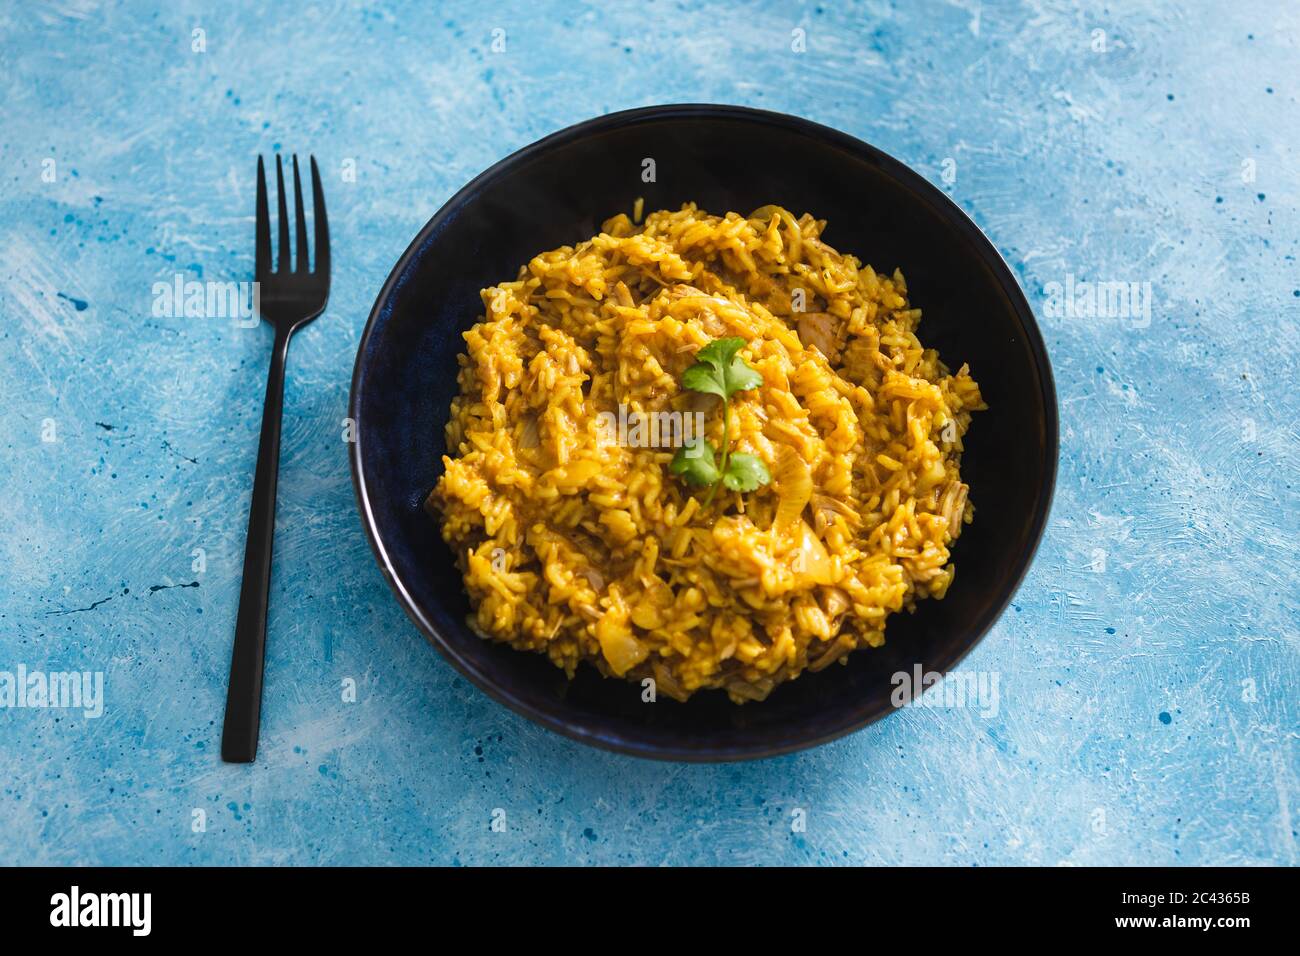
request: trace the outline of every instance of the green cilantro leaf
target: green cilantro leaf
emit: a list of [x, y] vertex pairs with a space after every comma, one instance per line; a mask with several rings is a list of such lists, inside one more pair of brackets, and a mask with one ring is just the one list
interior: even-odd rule
[[729, 365], [739, 351], [746, 344], [744, 339], [740, 337], [729, 337], [729, 338], [714, 340], [697, 351], [696, 361], [710, 364], [720, 370]]
[[726, 384], [728, 396], [738, 391], [757, 389], [763, 382], [762, 375], [756, 370], [749, 366], [741, 358], [736, 358], [726, 371]]
[[726, 487], [734, 491], [743, 492], [753, 491], [771, 481], [770, 475], [762, 460], [753, 455], [738, 452], [730, 454], [722, 480]]
[[683, 373], [682, 380], [683, 386], [692, 390], [718, 395], [726, 399], [737, 391], [748, 390], [759, 387], [764, 382], [761, 375], [736, 354], [747, 342], [738, 336], [713, 341], [699, 350], [696, 356], [697, 362]]
[[726, 399], [725, 385], [720, 372], [713, 365], [699, 361], [683, 372], [681, 380], [683, 387], [698, 392], [716, 395], [722, 398]]
[[681, 477], [689, 484], [697, 486], [713, 485], [721, 477], [716, 464], [715, 451], [706, 439], [701, 438], [694, 443], [680, 447], [675, 454], [670, 465], [670, 472], [675, 475]]
[[723, 399], [723, 440], [720, 463], [714, 449], [703, 439], [676, 452], [669, 471], [695, 486], [710, 486], [702, 507], [710, 504], [719, 485], [741, 492], [752, 491], [772, 480], [761, 460], [750, 454], [730, 455], [731, 419], [729, 400], [735, 392], [759, 388], [763, 382], [762, 375], [743, 360], [738, 353], [747, 343], [742, 337], [729, 337], [712, 341], [697, 352], [697, 361], [681, 374], [682, 387], [701, 393], [715, 395]]

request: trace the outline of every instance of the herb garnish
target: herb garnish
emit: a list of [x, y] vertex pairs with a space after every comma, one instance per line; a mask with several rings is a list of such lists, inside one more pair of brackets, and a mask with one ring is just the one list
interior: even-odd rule
[[771, 478], [763, 462], [754, 455], [730, 452], [730, 398], [736, 392], [758, 388], [763, 382], [762, 376], [736, 354], [745, 344], [744, 338], [732, 337], [713, 341], [698, 351], [695, 364], [686, 369], [681, 376], [681, 385], [690, 390], [719, 396], [723, 402], [723, 430], [721, 460], [717, 459], [717, 452], [703, 436], [698, 436], [694, 442], [678, 449], [670, 465], [670, 472], [696, 487], [709, 486], [709, 491], [701, 506], [708, 507], [720, 483], [736, 492], [747, 492], [769, 483]]

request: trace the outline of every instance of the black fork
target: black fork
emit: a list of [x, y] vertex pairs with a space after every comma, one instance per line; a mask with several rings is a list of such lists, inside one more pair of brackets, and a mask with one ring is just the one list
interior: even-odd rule
[[266, 637], [266, 624], [274, 530], [284, 381], [288, 347], [292, 334], [324, 311], [330, 288], [330, 255], [326, 210], [317, 164], [311, 157], [315, 257], [314, 268], [309, 268], [307, 232], [297, 157], [292, 158], [296, 229], [296, 267], [290, 268], [290, 231], [282, 163], [277, 154], [276, 173], [278, 188], [278, 260], [272, 272], [270, 221], [264, 163], [259, 156], [257, 189], [255, 289], [259, 291], [259, 311], [275, 330], [246, 542], [246, 549], [221, 748], [223, 761], [245, 763], [254, 761], [258, 742]]

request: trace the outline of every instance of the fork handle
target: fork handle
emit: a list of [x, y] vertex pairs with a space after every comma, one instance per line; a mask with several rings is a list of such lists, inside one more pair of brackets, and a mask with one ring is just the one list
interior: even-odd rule
[[290, 333], [277, 327], [267, 384], [257, 463], [249, 516], [242, 583], [237, 616], [221, 748], [222, 760], [234, 763], [251, 763], [255, 758], [258, 742], [266, 640], [266, 625], [273, 546], [285, 371]]

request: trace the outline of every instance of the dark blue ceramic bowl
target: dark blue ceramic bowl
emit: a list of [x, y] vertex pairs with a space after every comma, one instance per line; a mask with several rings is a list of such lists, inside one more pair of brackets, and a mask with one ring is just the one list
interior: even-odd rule
[[[419, 233], [393, 270], [375, 303], [359, 347], [349, 405], [358, 430], [351, 461], [361, 517], [383, 573], [419, 631], [467, 678], [502, 704], [575, 740], [639, 756], [686, 761], [738, 760], [780, 754], [830, 741], [891, 713], [892, 675], [918, 664], [926, 671], [949, 672], [981, 638], [1008, 604], [1034, 556], [1050, 507], [1058, 452], [1058, 415], [1051, 370], [1040, 333], [1016, 280], [991, 243], [948, 197], [902, 163], [843, 133], [794, 117], [738, 107], [679, 105], [634, 110], [594, 119], [549, 136], [496, 164], [459, 191]], [[914, 303], [925, 311], [920, 336], [953, 366], [968, 361], [991, 409], [977, 415], [966, 440], [963, 474], [978, 512], [954, 549], [958, 575], [945, 600], [922, 602], [916, 613], [890, 617], [885, 648], [851, 654], [848, 663], [780, 685], [765, 702], [735, 706], [721, 692], [701, 692], [684, 705], [665, 698], [642, 704], [638, 685], [603, 678], [585, 665], [571, 683], [547, 659], [481, 640], [463, 623], [470, 609], [453, 558], [421, 504], [440, 474], [446, 424], [465, 332], [481, 312], [479, 289], [511, 277], [534, 253], [587, 238], [613, 213], [629, 210], [640, 195], [649, 211], [694, 201], [709, 212], [747, 211], [772, 202], [828, 220], [827, 241], [883, 271], [904, 270]], [[641, 179], [645, 158], [655, 159], [656, 182]]]

